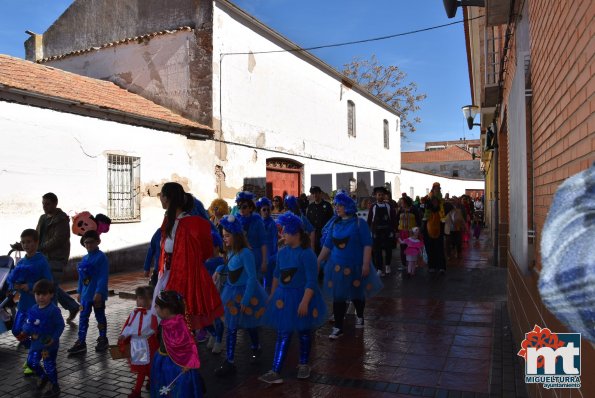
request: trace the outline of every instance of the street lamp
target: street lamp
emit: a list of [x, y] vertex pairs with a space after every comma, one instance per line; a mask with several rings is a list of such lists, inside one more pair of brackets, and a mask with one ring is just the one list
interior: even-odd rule
[[462, 107], [463, 114], [465, 118], [467, 121], [468, 127], [470, 130], [475, 126], [480, 126], [480, 124], [474, 124], [473, 122], [475, 117], [479, 112], [479, 107], [474, 105], [467, 105]]
[[466, 6], [470, 6], [485, 7], [485, 0], [443, 0], [444, 7], [448, 18], [452, 18], [455, 17], [456, 13], [458, 7]]

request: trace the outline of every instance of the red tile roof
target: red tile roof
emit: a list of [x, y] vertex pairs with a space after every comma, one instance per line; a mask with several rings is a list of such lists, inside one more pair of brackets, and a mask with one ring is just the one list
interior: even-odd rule
[[138, 95], [121, 88], [112, 82], [86, 77], [6, 55], [0, 54], [0, 92], [15, 89], [22, 94], [41, 97], [50, 101], [69, 102], [84, 108], [102, 111], [129, 118], [132, 122], [127, 124], [140, 125], [156, 124], [167, 130], [166, 126], [172, 126], [178, 129], [201, 131], [203, 133], [212, 134], [212, 129], [176, 114], [170, 110]]
[[472, 154], [457, 146], [452, 146], [445, 149], [432, 151], [402, 152], [401, 155], [401, 164], [414, 163], [436, 163], [456, 161], [473, 161]]

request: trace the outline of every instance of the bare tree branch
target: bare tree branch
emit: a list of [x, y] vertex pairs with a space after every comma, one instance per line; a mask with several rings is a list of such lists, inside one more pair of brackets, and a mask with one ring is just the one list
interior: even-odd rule
[[424, 93], [417, 93], [417, 84], [413, 82], [406, 83], [406, 79], [407, 75], [396, 65], [383, 66], [379, 64], [375, 54], [369, 59], [354, 58], [352, 62], [344, 65], [343, 74], [360, 85], [379, 98], [399, 113], [401, 121], [401, 134], [403, 137], [410, 133], [415, 132], [417, 126], [422, 120], [413, 114], [420, 109], [419, 103], [427, 97]]

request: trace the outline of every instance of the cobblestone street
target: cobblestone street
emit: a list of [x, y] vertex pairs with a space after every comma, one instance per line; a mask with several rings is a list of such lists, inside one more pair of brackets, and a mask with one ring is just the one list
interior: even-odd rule
[[[403, 280], [396, 273], [384, 278], [385, 287], [379, 296], [367, 302], [364, 330], [354, 329], [354, 314], [347, 317], [345, 335], [337, 341], [329, 341], [330, 323], [317, 331], [311, 357], [313, 372], [309, 381], [296, 380], [297, 342], [295, 338], [284, 371], [285, 384], [268, 386], [258, 381], [256, 377], [270, 369], [274, 348], [275, 332], [262, 330], [263, 355], [257, 365], [248, 363], [248, 344], [243, 333], [239, 334], [236, 361], [238, 371], [234, 376], [222, 380], [214, 377], [213, 370], [223, 359], [223, 355], [213, 355], [200, 343], [201, 372], [207, 384], [207, 397], [324, 397], [328, 396], [355, 397], [396, 397], [414, 396], [437, 397], [524, 397], [526, 393], [520, 376], [521, 366], [515, 357], [518, 343], [511, 340], [506, 313], [506, 269], [492, 267], [488, 260], [490, 248], [485, 240], [470, 242], [461, 260], [451, 259], [446, 276], [428, 274], [426, 269], [420, 269], [415, 279]], [[96, 354], [93, 349], [97, 333], [93, 318], [88, 339], [90, 349], [85, 356], [68, 358], [65, 351], [76, 341], [77, 326], [67, 326], [62, 338], [58, 364], [63, 397], [120, 397], [128, 394], [134, 381], [125, 361], [111, 359], [108, 353]], [[34, 379], [23, 377], [21, 367], [26, 357], [26, 350], [18, 347], [13, 335], [8, 333], [0, 336], [0, 395], [8, 397], [35, 397]], [[111, 344], [115, 343], [122, 324], [134, 304], [129, 294], [136, 285], [143, 283], [142, 273], [111, 275], [110, 288], [115, 292], [108, 302], [108, 334]]]

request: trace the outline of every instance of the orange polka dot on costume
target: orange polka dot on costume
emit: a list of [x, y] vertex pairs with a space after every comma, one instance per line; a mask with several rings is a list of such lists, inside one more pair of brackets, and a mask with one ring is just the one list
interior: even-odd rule
[[234, 306], [234, 302], [230, 300], [230, 302], [229, 300], [226, 304], [226, 306], [230, 308]]
[[235, 298], [235, 301], [238, 303], [240, 303], [242, 299], [242, 295], [238, 294], [237, 294]]
[[351, 271], [351, 269], [349, 268], [345, 268], [344, 271], [343, 270], [345, 276], [346, 276], [350, 275]]
[[246, 307], [244, 311], [245, 314], [249, 316], [251, 316], [253, 313], [253, 311], [251, 307]]
[[229, 311], [233, 316], [234, 314], [234, 316], [238, 314], [238, 309], [235, 307], [233, 307], [229, 309]]
[[253, 306], [254, 306], [258, 305], [259, 301], [256, 297], [252, 297], [250, 300], [250, 304]]
[[340, 272], [341, 267], [340, 265], [336, 265], [334, 269], [335, 271], [336, 272]]
[[372, 284], [370, 283], [369, 283], [366, 285], [366, 289], [369, 290], [373, 289], [372, 288]]
[[333, 282], [332, 281], [328, 281], [328, 284], [327, 284], [329, 288], [332, 288], [333, 286]]
[[263, 316], [266, 310], [266, 309], [267, 308], [263, 307], [257, 311], [255, 315], [256, 318], [258, 319]]
[[279, 299], [276, 302], [276, 306], [278, 309], [282, 309], [284, 307], [284, 303], [283, 300]]
[[361, 283], [361, 281], [359, 280], [354, 280], [353, 282], [353, 286], [355, 287], [359, 287]]
[[312, 312], [312, 316], [315, 318], [317, 318], [319, 314], [319, 313], [317, 309], [318, 308], [314, 308]]

